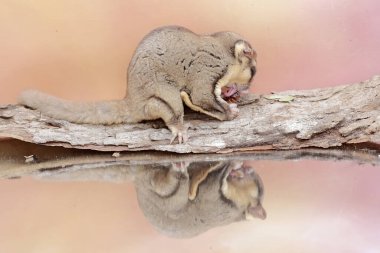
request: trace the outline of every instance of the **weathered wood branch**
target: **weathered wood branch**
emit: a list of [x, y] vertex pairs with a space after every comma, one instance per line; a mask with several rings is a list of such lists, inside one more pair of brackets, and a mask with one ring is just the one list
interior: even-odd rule
[[309, 147], [316, 147], [323, 148], [338, 147], [348, 144], [363, 144], [380, 150], [380, 76], [376, 76], [369, 80], [354, 84], [329, 88], [299, 91], [288, 91], [265, 96], [249, 96], [240, 102], [240, 114], [238, 118], [232, 121], [220, 122], [195, 113], [188, 114], [184, 119], [189, 126], [189, 141], [184, 144], [169, 144], [170, 133], [161, 122], [151, 122], [136, 124], [106, 126], [96, 125], [75, 124], [66, 121], [53, 119], [42, 115], [37, 111], [29, 109], [19, 105], [0, 106], [0, 137], [8, 137], [39, 144], [106, 151], [132, 151], [151, 150], [168, 151], [180, 153], [223, 153], [235, 151], [254, 150], [287, 149], [297, 149]]

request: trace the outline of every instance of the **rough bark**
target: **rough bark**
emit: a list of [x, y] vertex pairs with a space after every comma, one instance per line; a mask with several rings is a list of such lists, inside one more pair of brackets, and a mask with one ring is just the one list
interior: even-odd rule
[[284, 149], [298, 149], [310, 147], [327, 148], [343, 146], [347, 144], [360, 144], [380, 150], [380, 76], [376, 76], [369, 80], [354, 84], [322, 89], [295, 91], [288, 91], [274, 94], [257, 96], [252, 95], [239, 102], [240, 114], [235, 120], [221, 122], [196, 113], [186, 115], [185, 120], [189, 127], [189, 141], [184, 144], [169, 144], [170, 133], [161, 122], [151, 122], [136, 124], [115, 125], [111, 126], [76, 124], [47, 117], [34, 110], [29, 109], [19, 105], [8, 105], [0, 107], [0, 137], [8, 137], [39, 144], [105, 151], [134, 151], [149, 150], [168, 151], [180, 153], [224, 153], [236, 151]]

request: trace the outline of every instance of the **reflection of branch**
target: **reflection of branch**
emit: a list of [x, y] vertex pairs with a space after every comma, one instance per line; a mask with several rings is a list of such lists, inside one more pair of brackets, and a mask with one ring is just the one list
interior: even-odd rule
[[[7, 150], [9, 153], [0, 152], [0, 178], [14, 178], [31, 175], [41, 177], [55, 175], [59, 174], [61, 178], [72, 180], [100, 180], [123, 181], [131, 176], [130, 172], [131, 168], [138, 166], [159, 163], [189, 162], [200, 161], [208, 162], [238, 160], [298, 160], [303, 159], [326, 160], [336, 161], [341, 160], [351, 160], [360, 163], [366, 163], [376, 165], [380, 165], [380, 155], [378, 151], [359, 150], [317, 149], [308, 149], [288, 151], [267, 151], [245, 152], [238, 152], [226, 154], [215, 154], [211, 155], [203, 154], [173, 155], [169, 153], [147, 152], [142, 153], [136, 152], [122, 153], [120, 157], [116, 158], [112, 157], [110, 153], [102, 153], [90, 151], [78, 151], [55, 147], [46, 147], [11, 140], [0, 142], [0, 150]], [[38, 162], [29, 164], [26, 164], [23, 156], [27, 154], [35, 156]]]
[[294, 149], [309, 147], [319, 147], [326, 148], [359, 143], [369, 144], [378, 149], [380, 145], [380, 76], [373, 79], [352, 85], [321, 89], [301, 91], [288, 91], [254, 99], [250, 97], [240, 103], [246, 105], [240, 107], [241, 111], [240, 116], [235, 120], [222, 122], [208, 119], [204, 116], [191, 114], [187, 116], [186, 123], [190, 124], [189, 133], [190, 139], [185, 145], [169, 145], [170, 133], [160, 122], [160, 128], [154, 127], [158, 122], [125, 125], [104, 126], [94, 125], [81, 125], [53, 119], [43, 116], [38, 112], [16, 105], [12, 105], [0, 107], [0, 136], [9, 137], [40, 144], [107, 151], [138, 150], [151, 150], [170, 151], [180, 153], [204, 153], [227, 152], [243, 150]]

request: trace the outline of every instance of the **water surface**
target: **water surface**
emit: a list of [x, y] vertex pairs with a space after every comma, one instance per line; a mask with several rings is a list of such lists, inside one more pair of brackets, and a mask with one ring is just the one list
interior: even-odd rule
[[[132, 154], [123, 153], [117, 158], [108, 153], [69, 150], [60, 148], [41, 147], [16, 141], [2, 141], [0, 147], [0, 252], [206, 252], [379, 252], [380, 246], [380, 190], [378, 183], [380, 179], [379, 154], [357, 151], [344, 155], [331, 152], [300, 154], [283, 153], [279, 155], [261, 154], [194, 156], [182, 156], [157, 153]], [[250, 196], [252, 211], [259, 215], [246, 217], [246, 204], [244, 199], [237, 203], [231, 196], [225, 196], [223, 180], [230, 184], [245, 181], [237, 196]], [[24, 156], [34, 154], [36, 160], [26, 164]], [[262, 210], [254, 209], [261, 204]]]

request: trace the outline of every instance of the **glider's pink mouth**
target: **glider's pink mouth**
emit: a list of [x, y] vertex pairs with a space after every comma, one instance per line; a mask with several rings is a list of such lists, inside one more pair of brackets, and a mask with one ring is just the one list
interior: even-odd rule
[[236, 84], [232, 84], [234, 85], [226, 86], [224, 90], [222, 88], [223, 96], [226, 98], [228, 98], [237, 94], [238, 92], [238, 90]]
[[236, 84], [232, 84], [230, 85], [229, 85], [222, 87], [222, 93], [221, 95], [223, 99], [230, 103], [236, 103], [240, 96], [240, 92]]

